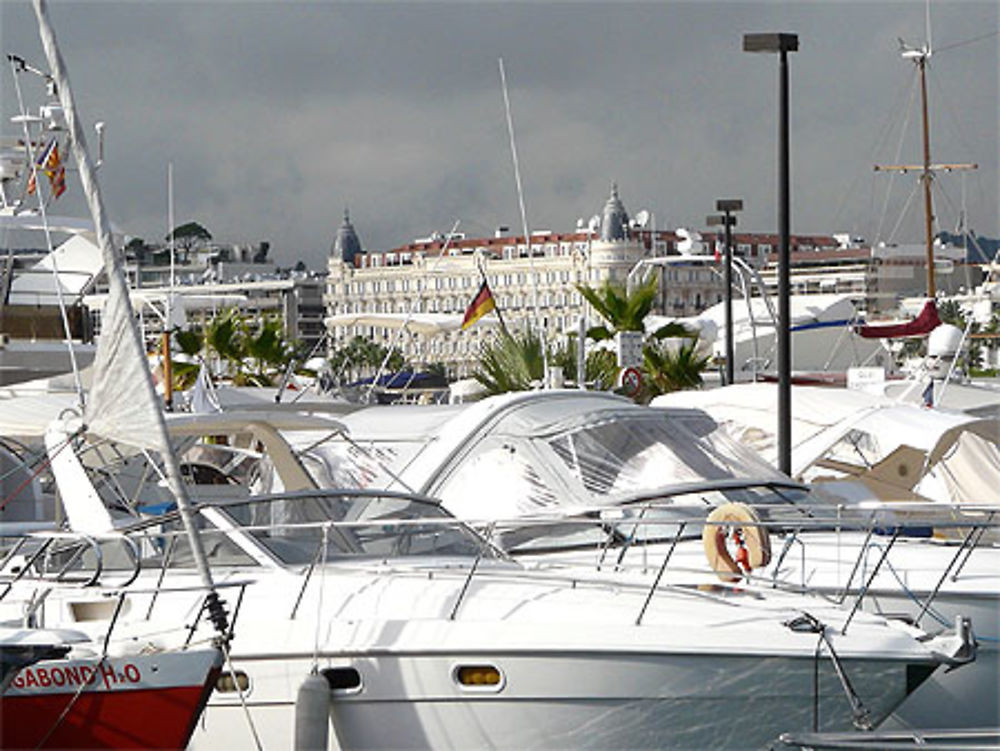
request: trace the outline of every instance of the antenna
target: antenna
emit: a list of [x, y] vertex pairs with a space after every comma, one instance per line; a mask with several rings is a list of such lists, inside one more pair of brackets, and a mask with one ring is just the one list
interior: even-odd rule
[[103, 165], [104, 157], [104, 136], [106, 124], [102, 121], [95, 123], [94, 127], [98, 137], [98, 157], [94, 168], [98, 168]]
[[926, 0], [925, 5], [925, 22], [926, 46], [927, 56], [930, 56], [932, 47], [931, 32], [931, 21], [930, 0]]
[[538, 278], [534, 266], [533, 255], [531, 247], [531, 237], [528, 226], [519, 167], [509, 98], [503, 59], [498, 59], [511, 151], [513, 162], [518, 199], [523, 231], [527, 249], [533, 284], [533, 306], [535, 314], [535, 326], [542, 343], [543, 368], [546, 382], [548, 381], [549, 364], [544, 341], [544, 333], [540, 328], [538, 302]]

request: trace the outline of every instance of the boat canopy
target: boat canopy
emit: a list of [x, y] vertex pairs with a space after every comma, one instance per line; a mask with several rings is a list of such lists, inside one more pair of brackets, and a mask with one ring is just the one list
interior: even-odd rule
[[[853, 390], [800, 386], [792, 390], [792, 475], [807, 480], [830, 477], [830, 471], [857, 477], [871, 476], [884, 488], [889, 485], [936, 500], [957, 503], [981, 503], [995, 497], [1000, 480], [1000, 419], [899, 403], [885, 397]], [[775, 461], [776, 436], [773, 416], [776, 409], [776, 390], [769, 384], [740, 384], [703, 392], [686, 392], [684, 401], [705, 409], [741, 442], [758, 450], [767, 459]], [[671, 406], [679, 401], [675, 394], [655, 398], [654, 406]]]
[[705, 412], [689, 409], [653, 410], [609, 394], [564, 390], [519, 393], [493, 397], [474, 404], [432, 408], [372, 407], [342, 417], [349, 433], [310, 449], [304, 458], [326, 468], [320, 484], [355, 483], [354, 487], [399, 488], [441, 498], [443, 507], [458, 517], [473, 520], [493, 519], [561, 509], [607, 505], [667, 486], [696, 482], [754, 478], [763, 483], [784, 478], [749, 450], [732, 441]]

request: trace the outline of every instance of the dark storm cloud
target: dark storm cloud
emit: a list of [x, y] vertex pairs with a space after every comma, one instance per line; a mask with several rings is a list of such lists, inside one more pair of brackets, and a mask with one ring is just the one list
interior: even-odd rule
[[[129, 232], [152, 239], [166, 234], [165, 164], [174, 163], [177, 221], [199, 220], [222, 240], [270, 240], [281, 262], [321, 264], [346, 205], [368, 248], [385, 248], [454, 225], [471, 234], [489, 233], [498, 224], [520, 227], [497, 63], [505, 60], [530, 225], [563, 230], [600, 209], [614, 179], [631, 211], [650, 209], [659, 227], [701, 227], [718, 196], [742, 196], [747, 204], [739, 226], [764, 232], [775, 229], [777, 59], [740, 52], [744, 31], [797, 31], [802, 49], [791, 57], [793, 232], [889, 233], [913, 186], [912, 177], [897, 177], [885, 219], [882, 205], [889, 178], [872, 174], [874, 161], [919, 161], [919, 125], [911, 105], [913, 65], [899, 58], [897, 36], [916, 43], [924, 39], [924, 2], [546, 3], [113, 3], [55, 2], [50, 9], [85, 119], [108, 121], [108, 160], [101, 177], [115, 218]], [[980, 172], [965, 178], [969, 215], [981, 234], [997, 234], [997, 36], [947, 49], [997, 31], [998, 11], [995, 2], [933, 3], [932, 114], [934, 160], [980, 162]], [[2, 49], [43, 63], [30, 5], [7, 0], [0, 5]], [[941, 226], [951, 229], [963, 190], [958, 176], [941, 176]], [[6, 70], [2, 90], [5, 120], [16, 108]], [[919, 236], [919, 214], [900, 222], [901, 235]], [[911, 110], [906, 140], [899, 126]]]

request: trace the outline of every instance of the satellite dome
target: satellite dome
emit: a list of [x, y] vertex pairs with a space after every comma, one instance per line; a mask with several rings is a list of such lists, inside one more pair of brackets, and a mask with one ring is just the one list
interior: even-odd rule
[[946, 358], [953, 358], [958, 353], [963, 336], [963, 330], [951, 324], [943, 323], [935, 328], [928, 337], [928, 355]]
[[626, 239], [626, 230], [629, 221], [629, 217], [618, 195], [617, 183], [613, 183], [610, 196], [604, 207], [601, 225], [601, 239], [608, 242], [615, 241], [622, 241]]
[[349, 265], [353, 265], [356, 257], [363, 252], [359, 238], [349, 218], [349, 212], [345, 207], [343, 223], [338, 230], [330, 252], [332, 256]]

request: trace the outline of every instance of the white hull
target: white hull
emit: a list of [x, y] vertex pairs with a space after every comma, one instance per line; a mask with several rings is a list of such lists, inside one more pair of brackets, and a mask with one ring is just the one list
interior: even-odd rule
[[[231, 661], [250, 678], [246, 701], [265, 748], [288, 748], [293, 737], [295, 692], [313, 667], [313, 644], [317, 650], [316, 667], [357, 670], [359, 687], [334, 692], [329, 707], [341, 748], [610, 748], [743, 748], [765, 744], [783, 732], [813, 730], [814, 670], [819, 669], [819, 730], [850, 730], [851, 708], [824, 646], [816, 663], [818, 634], [790, 630], [785, 624], [807, 609], [823, 621], [854, 687], [875, 723], [883, 719], [932, 668], [936, 660], [909, 637], [862, 614], [845, 636], [838, 632], [844, 611], [778, 593], [765, 597], [752, 592], [657, 591], [639, 625], [635, 624], [649, 587], [568, 579], [483, 566], [462, 596], [467, 569], [332, 570], [316, 575], [292, 618], [302, 580], [291, 575], [266, 575], [248, 588], [235, 627]], [[141, 644], [158, 637], [166, 620], [190, 622], [198, 610], [197, 593], [162, 592], [148, 621], [149, 594], [134, 594], [116, 626], [116, 643]], [[192, 741], [197, 750], [253, 745], [238, 694], [215, 692]], [[66, 597], [54, 593], [44, 607], [48, 626], [60, 620], [100, 593], [79, 592]], [[495, 667], [503, 678], [497, 686], [462, 686], [456, 678], [457, 667]], [[243, 569], [230, 576], [243, 582], [263, 572]], [[76, 628], [106, 628], [101, 621], [71, 621]], [[733, 717], [755, 717], [752, 727], [734, 728]]]
[[[993, 547], [978, 548], [955, 579], [948, 577], [934, 598], [929, 612], [921, 614], [924, 602], [932, 595], [947, 565], [954, 557], [959, 544], [945, 544], [929, 540], [900, 539], [896, 542], [861, 605], [866, 612], [920, 620], [919, 626], [931, 633], [954, 626], [957, 615], [970, 619], [979, 646], [975, 661], [956, 670], [939, 670], [894, 712], [887, 727], [944, 728], [1000, 727], [1000, 549]], [[864, 535], [850, 531], [839, 536], [834, 533], [809, 533], [803, 546], [794, 543], [775, 575], [776, 559], [770, 567], [753, 573], [758, 584], [765, 586], [775, 581], [789, 587], [808, 586], [813, 592], [839, 598], [860, 552]], [[603, 567], [607, 576], [651, 582], [668, 548], [660, 544], [647, 547], [637, 546], [627, 553], [617, 573], [613, 565], [620, 551], [613, 549], [607, 553]], [[665, 583], [718, 581], [709, 569], [700, 539], [678, 543], [664, 578]], [[550, 562], [592, 570], [600, 556], [599, 550], [535, 557], [535, 564], [544, 567]], [[861, 584], [867, 582], [888, 539], [876, 538], [862, 571], [856, 572], [844, 608], [852, 606]], [[775, 560], [781, 548], [781, 538], [772, 537]]]
[[[339, 749], [467, 748], [528, 749], [574, 748], [740, 749], [764, 747], [781, 733], [813, 729], [813, 661], [793, 658], [727, 657], [707, 666], [701, 656], [669, 654], [658, 655], [505, 653], [487, 652], [458, 655], [392, 655], [322, 658], [320, 664], [356, 668], [363, 679], [360, 689], [333, 692], [330, 719]], [[246, 699], [265, 748], [286, 747], [293, 734], [295, 709], [291, 698], [311, 667], [311, 657], [303, 655], [296, 659], [269, 660], [236, 659], [237, 668], [257, 678]], [[242, 708], [235, 697], [222, 698], [215, 694], [191, 743], [194, 750], [250, 745], [252, 741]], [[879, 689], [861, 696], [866, 706], [882, 715], [906, 695], [905, 672], [889, 661], [845, 665], [853, 680]], [[819, 719], [820, 730], [851, 729], [851, 718], [846, 697], [828, 661], [820, 669], [820, 695], [834, 699], [823, 703]], [[461, 687], [454, 677], [457, 665], [495, 665], [505, 677], [501, 688]], [[740, 717], [756, 717], [754, 724], [733, 722]]]

